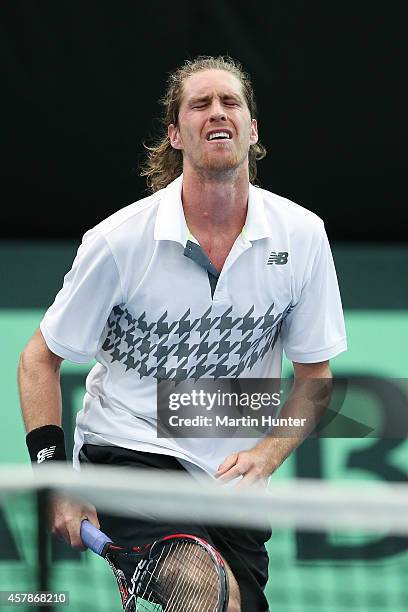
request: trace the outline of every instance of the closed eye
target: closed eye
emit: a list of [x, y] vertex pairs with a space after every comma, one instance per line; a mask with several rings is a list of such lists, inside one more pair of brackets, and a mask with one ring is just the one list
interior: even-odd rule
[[[225, 106], [230, 107], [240, 107], [242, 106], [241, 102], [235, 99], [229, 99], [225, 98], [222, 102]], [[203, 100], [203, 101], [198, 102], [194, 102], [191, 104], [191, 108], [194, 109], [202, 109], [207, 107], [210, 103], [210, 101]]]

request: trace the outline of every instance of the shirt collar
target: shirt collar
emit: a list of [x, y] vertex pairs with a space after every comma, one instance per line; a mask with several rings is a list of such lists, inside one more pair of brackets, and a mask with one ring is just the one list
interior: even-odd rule
[[[183, 209], [181, 196], [182, 192], [182, 181], [183, 175], [181, 175], [170, 183], [163, 191], [158, 209], [155, 225], [154, 236], [155, 240], [171, 240], [179, 243], [185, 247], [187, 241], [191, 236], [185, 218]], [[243, 236], [249, 241], [253, 241], [271, 236], [269, 225], [265, 215], [264, 200], [262, 194], [262, 190], [249, 183], [249, 190], [248, 209], [246, 221], [242, 231]]]
[[249, 184], [248, 212], [245, 224], [242, 230], [242, 233], [247, 240], [253, 241], [269, 237], [271, 236], [271, 231], [266, 217], [264, 199], [261, 189]]
[[183, 209], [181, 196], [182, 190], [182, 175], [181, 175], [173, 181], [163, 190], [156, 218], [154, 237], [155, 240], [170, 240], [178, 242], [185, 247], [189, 235], [189, 231], [186, 222]]

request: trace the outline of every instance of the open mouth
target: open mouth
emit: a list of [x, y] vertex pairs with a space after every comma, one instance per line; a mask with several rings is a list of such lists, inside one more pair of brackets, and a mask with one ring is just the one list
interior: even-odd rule
[[214, 131], [209, 133], [206, 137], [207, 141], [212, 141], [229, 140], [232, 138], [232, 134], [228, 131], [222, 130], [218, 130], [220, 131]]

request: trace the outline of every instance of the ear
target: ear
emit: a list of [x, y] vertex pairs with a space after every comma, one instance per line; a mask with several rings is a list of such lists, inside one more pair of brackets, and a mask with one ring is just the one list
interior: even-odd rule
[[177, 126], [171, 123], [168, 127], [168, 135], [170, 142], [171, 146], [175, 149], [180, 150], [182, 150], [182, 143], [180, 134], [179, 130]]
[[250, 139], [250, 145], [255, 145], [258, 141], [258, 133], [257, 120], [252, 118], [251, 122]]

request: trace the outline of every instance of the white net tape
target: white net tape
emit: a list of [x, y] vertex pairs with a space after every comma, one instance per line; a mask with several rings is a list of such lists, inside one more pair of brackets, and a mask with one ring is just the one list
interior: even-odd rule
[[34, 474], [30, 467], [16, 466], [3, 466], [0, 470], [0, 495], [23, 491], [46, 489], [57, 492], [64, 491], [87, 499], [101, 511], [127, 516], [146, 515], [153, 518], [171, 520], [199, 521], [209, 524], [236, 526], [253, 526], [296, 527], [305, 530], [352, 529], [368, 531], [384, 530], [395, 535], [408, 535], [408, 484], [366, 483], [331, 483], [318, 480], [300, 480], [285, 482], [273, 478], [267, 491], [256, 487], [238, 490], [231, 486], [222, 486], [215, 480], [195, 480], [182, 474], [163, 473], [156, 470], [152, 471], [102, 466], [88, 466], [81, 472], [76, 472], [67, 466], [53, 464], [36, 469]]

